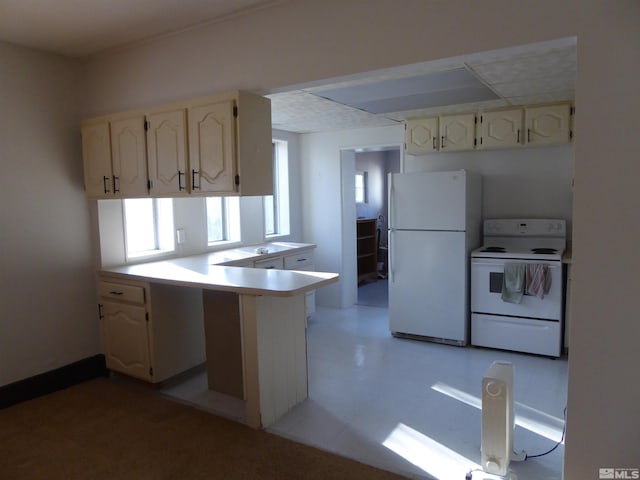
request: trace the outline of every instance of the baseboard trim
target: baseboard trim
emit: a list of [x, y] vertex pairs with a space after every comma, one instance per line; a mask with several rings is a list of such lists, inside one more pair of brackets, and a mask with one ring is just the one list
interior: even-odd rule
[[31, 399], [57, 391], [94, 378], [107, 375], [105, 357], [102, 353], [47, 372], [4, 386], [0, 387], [0, 409]]

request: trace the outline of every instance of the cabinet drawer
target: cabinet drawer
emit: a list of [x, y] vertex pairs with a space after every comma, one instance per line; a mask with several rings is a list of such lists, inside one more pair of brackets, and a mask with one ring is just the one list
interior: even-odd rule
[[127, 302], [141, 304], [145, 304], [145, 296], [144, 287], [117, 283], [105, 282], [99, 282], [99, 293], [100, 297]]
[[311, 270], [313, 267], [313, 257], [311, 252], [304, 252], [284, 257], [284, 268], [288, 270]]
[[274, 257], [276, 258], [271, 258], [263, 260], [255, 261], [254, 266], [255, 268], [270, 269], [283, 269], [283, 261], [282, 257]]

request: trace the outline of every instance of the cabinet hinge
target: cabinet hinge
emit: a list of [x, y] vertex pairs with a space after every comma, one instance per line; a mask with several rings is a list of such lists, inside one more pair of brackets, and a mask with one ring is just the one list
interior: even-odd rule
[[235, 105], [234, 104], [233, 110], [233, 114], [234, 118], [237, 118], [238, 116], [238, 107]]
[[474, 146], [478, 145], [477, 144], [477, 140], [478, 139], [474, 138]]
[[149, 178], [147, 181], [147, 189], [150, 190], [151, 190], [152, 186], [151, 180]]
[[235, 184], [236, 186], [240, 185], [240, 178], [238, 174], [236, 174], [235, 179]]
[[151, 366], [149, 369], [149, 375], [152, 376], [153, 376], [153, 369]]
[[148, 312], [145, 312], [145, 319], [148, 323], [149, 321], [149, 316]]
[[573, 139], [573, 137], [574, 135], [572, 130], [570, 130], [569, 133], [569, 138], [572, 139]]
[[149, 130], [149, 123], [146, 119], [144, 122], [144, 130], [147, 131]]
[[575, 106], [572, 106], [570, 109], [570, 115], [574, 115], [575, 113]]

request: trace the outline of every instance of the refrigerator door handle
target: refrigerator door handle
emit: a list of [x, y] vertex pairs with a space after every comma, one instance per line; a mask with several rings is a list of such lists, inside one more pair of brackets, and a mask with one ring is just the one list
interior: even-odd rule
[[389, 280], [394, 283], [395, 274], [394, 273], [394, 264], [393, 259], [392, 261], [393, 256], [392, 252], [394, 247], [393, 236], [395, 230], [391, 227], [389, 230], [387, 260], [388, 264]]
[[389, 179], [388, 177], [389, 182], [388, 205], [388, 212], [389, 220], [392, 221], [395, 217], [395, 213], [393, 209], [394, 186], [393, 179], [393, 174], [389, 174]]

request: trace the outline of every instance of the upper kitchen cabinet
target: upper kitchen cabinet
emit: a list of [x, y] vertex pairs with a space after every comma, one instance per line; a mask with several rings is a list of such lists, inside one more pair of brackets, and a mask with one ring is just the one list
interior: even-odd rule
[[81, 128], [85, 191], [88, 196], [94, 198], [108, 198], [113, 196], [110, 131], [108, 121], [101, 121], [99, 122], [83, 124]]
[[244, 92], [235, 92], [233, 96], [217, 96], [193, 102], [188, 108], [189, 155], [191, 191], [195, 194], [226, 194], [247, 196], [258, 195], [271, 195], [273, 191], [273, 171], [271, 117], [271, 108], [269, 99]]
[[482, 149], [511, 147], [521, 145], [523, 138], [522, 130], [523, 122], [523, 108], [485, 112], [480, 115], [478, 123], [478, 133], [477, 148]]
[[191, 188], [193, 192], [214, 192], [231, 193], [235, 191], [236, 170], [234, 136], [234, 102], [230, 100], [189, 108], [188, 112], [189, 132], [189, 156]]
[[440, 151], [468, 150], [474, 148], [475, 132], [475, 113], [469, 113], [407, 120], [405, 126], [405, 153], [413, 155], [420, 155]]
[[525, 142], [530, 145], [543, 145], [569, 142], [571, 138], [571, 131], [570, 127], [571, 119], [571, 107], [569, 103], [565, 104], [549, 105], [525, 108], [524, 112], [525, 116], [525, 125], [526, 129]]
[[147, 163], [144, 116], [135, 116], [129, 118], [115, 119], [110, 122], [111, 140], [111, 153], [113, 194], [122, 197], [138, 197], [148, 195]]
[[440, 151], [468, 150], [474, 148], [475, 134], [475, 113], [461, 114], [442, 116], [439, 117]]
[[188, 191], [187, 166], [187, 146], [186, 139], [187, 133], [186, 110], [182, 108], [173, 110], [151, 113], [146, 116], [149, 188], [151, 196], [180, 196]]
[[405, 153], [412, 155], [419, 155], [433, 152], [438, 150], [438, 117], [429, 117], [431, 118], [410, 119], [405, 122]]
[[273, 179], [271, 117], [270, 99], [243, 92], [235, 91], [226, 93], [82, 121], [83, 152], [86, 194], [92, 198], [125, 198], [145, 196], [162, 197], [194, 194], [219, 195], [268, 195], [273, 193]]
[[84, 170], [84, 180], [86, 195], [92, 198], [113, 198], [148, 196], [147, 177], [146, 150], [144, 128], [144, 117], [140, 116], [133, 117], [84, 122], [81, 129]]

